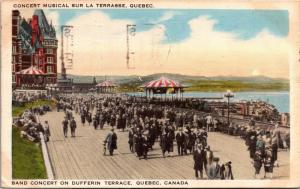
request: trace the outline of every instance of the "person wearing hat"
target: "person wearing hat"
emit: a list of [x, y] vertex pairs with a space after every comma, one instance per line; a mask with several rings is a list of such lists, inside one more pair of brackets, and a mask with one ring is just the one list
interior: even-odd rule
[[185, 150], [185, 142], [186, 138], [183, 132], [182, 133], [182, 128], [179, 128], [179, 130], [176, 135], [176, 139], [178, 152], [178, 155], [183, 155], [183, 154]]
[[117, 150], [117, 136], [115, 132], [114, 133], [114, 128], [111, 128], [111, 129], [107, 136], [106, 137], [105, 141], [107, 145], [107, 148], [109, 151], [110, 156], [113, 156], [113, 153], [116, 148]]
[[194, 164], [195, 176], [198, 180], [199, 176], [199, 171], [200, 173], [200, 178], [203, 179], [203, 165], [204, 165], [206, 160], [205, 153], [205, 152], [202, 145], [200, 144], [198, 144], [196, 148], [197, 148], [194, 152], [193, 156]]
[[137, 158], [138, 156], [140, 160], [143, 154], [143, 141], [141, 132], [139, 128], [137, 128], [137, 131], [134, 136], [134, 140], [135, 144], [134, 143], [136, 154], [137, 154]]
[[256, 138], [253, 134], [250, 138], [249, 143], [249, 148], [250, 158], [253, 159], [255, 154], [256, 148], [256, 141], [257, 143]]
[[191, 130], [188, 135], [188, 139], [187, 148], [190, 152], [191, 155], [194, 151], [196, 149], [194, 148], [196, 139], [196, 133], [192, 130]]
[[273, 178], [273, 174], [274, 160], [272, 156], [272, 151], [271, 146], [267, 146], [269, 147], [266, 147], [264, 161], [263, 159], [264, 167], [264, 172], [265, 170], [264, 178], [267, 178], [267, 173], [268, 173], [270, 178], [272, 179]]
[[49, 140], [50, 135], [51, 137], [50, 130], [48, 122], [49, 121], [45, 121], [45, 124], [43, 126], [43, 132], [44, 130], [43, 134], [44, 132], [45, 141], [48, 142]]
[[75, 117], [72, 117], [70, 122], [69, 125], [70, 123], [71, 136], [74, 137], [75, 137], [75, 133], [76, 127], [77, 127], [76, 122], [74, 118]]
[[211, 180], [217, 180], [221, 179], [221, 166], [219, 164], [219, 159], [218, 157], [214, 157], [213, 159], [213, 163], [209, 166], [207, 173], [208, 179]]
[[129, 141], [128, 139], [129, 148], [132, 153], [134, 153], [134, 146], [133, 145], [134, 141], [133, 137], [134, 139], [134, 132], [131, 126], [129, 129], [128, 137]]
[[171, 143], [173, 143], [173, 141], [170, 133], [167, 129], [163, 129], [165, 130], [162, 130], [162, 136], [161, 134], [160, 144], [163, 156], [165, 159], [165, 153], [168, 152], [169, 156], [171, 151], [172, 153], [172, 147]]
[[63, 122], [62, 120], [63, 129], [63, 133], [65, 137], [67, 137], [68, 129], [68, 123], [69, 125], [67, 117], [65, 115]]
[[205, 162], [205, 166], [206, 172], [207, 170], [211, 164], [212, 164], [214, 155], [212, 151], [210, 150], [210, 146], [208, 145], [205, 149], [205, 158], [206, 158]]
[[278, 154], [279, 142], [280, 138], [279, 135], [280, 137], [280, 132], [276, 133], [274, 132], [272, 137], [271, 140], [270, 144], [272, 151], [272, 162], [273, 160], [274, 164], [278, 165], [276, 166], [279, 167], [278, 160], [277, 162], [278, 158], [277, 159]]
[[255, 169], [255, 173], [254, 177], [256, 180], [259, 176], [260, 172], [263, 162], [263, 155], [261, 151], [260, 150], [256, 150], [253, 160], [253, 165]]
[[148, 144], [149, 142], [148, 137], [149, 131], [147, 130], [143, 132], [141, 140], [142, 144], [142, 153], [144, 157], [144, 159], [148, 160], [147, 159], [147, 155], [149, 146]]
[[86, 113], [84, 109], [83, 109], [80, 115], [81, 119], [81, 122], [83, 126], [85, 125], [86, 117]]
[[206, 123], [206, 131], [209, 132], [210, 131], [212, 126], [213, 126], [213, 119], [210, 113], [205, 117]]
[[232, 171], [232, 165], [231, 167], [232, 162], [230, 161], [224, 164], [222, 164], [221, 169], [221, 180], [234, 180], [234, 179]]

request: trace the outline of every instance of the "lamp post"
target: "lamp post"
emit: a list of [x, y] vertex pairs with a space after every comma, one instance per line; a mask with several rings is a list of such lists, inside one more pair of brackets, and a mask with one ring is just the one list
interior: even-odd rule
[[233, 92], [229, 90], [227, 90], [227, 91], [224, 95], [225, 98], [226, 96], [227, 100], [227, 106], [228, 110], [227, 115], [227, 123], [229, 126], [230, 121], [229, 123], [230, 108], [230, 98], [233, 98], [234, 96]]

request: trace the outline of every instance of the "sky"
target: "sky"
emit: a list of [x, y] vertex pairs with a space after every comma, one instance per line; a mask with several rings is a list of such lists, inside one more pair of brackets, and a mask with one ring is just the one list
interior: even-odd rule
[[[68, 73], [86, 75], [145, 75], [163, 72], [207, 76], [254, 76], [261, 75], [285, 78], [289, 78], [289, 55], [290, 47], [287, 39], [289, 32], [289, 15], [287, 10], [244, 10], [200, 9], [136, 9], [105, 9], [101, 10], [81, 9], [45, 9], [44, 11], [49, 22], [51, 21], [57, 31], [57, 37], [60, 43], [60, 25], [73, 25], [73, 45], [72, 49], [74, 53], [72, 69], [67, 70]], [[127, 40], [126, 24], [135, 25], [135, 35], [129, 35], [130, 69], [126, 67]], [[25, 10], [20, 13], [27, 18], [31, 17], [33, 11]]]

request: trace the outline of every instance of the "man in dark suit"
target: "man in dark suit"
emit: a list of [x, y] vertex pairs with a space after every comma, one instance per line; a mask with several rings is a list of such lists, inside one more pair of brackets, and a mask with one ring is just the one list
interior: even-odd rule
[[113, 155], [113, 152], [116, 148], [117, 150], [117, 136], [115, 132], [114, 131], [114, 127], [113, 129], [112, 127], [111, 132], [109, 132], [105, 140], [105, 141], [107, 144], [107, 149], [108, 149], [111, 156]]
[[206, 163], [204, 163], [206, 158], [205, 156], [205, 152], [202, 145], [198, 143], [197, 148], [194, 152], [193, 156], [194, 162], [194, 166], [195, 174], [196, 178], [199, 178], [199, 174], [198, 174], [200, 171], [200, 178], [203, 179], [203, 165]]
[[66, 116], [62, 123], [63, 127], [63, 132], [65, 137], [67, 137], [68, 127], [68, 120]]
[[70, 122], [71, 136], [74, 137], [75, 137], [75, 132], [77, 125], [75, 120], [74, 117], [72, 117]]
[[185, 151], [184, 147], [185, 149], [185, 139], [186, 141], [184, 133], [182, 132], [182, 128], [179, 128], [179, 132], [176, 134], [176, 138], [178, 151], [178, 155], [183, 155], [183, 152]]

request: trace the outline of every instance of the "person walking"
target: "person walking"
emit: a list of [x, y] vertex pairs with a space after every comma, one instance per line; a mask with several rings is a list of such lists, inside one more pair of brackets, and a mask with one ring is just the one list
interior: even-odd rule
[[142, 135], [140, 130], [138, 129], [137, 133], [134, 135], [135, 149], [135, 151], [137, 155], [137, 158], [138, 156], [140, 160], [143, 154], [143, 148]]
[[63, 129], [63, 133], [66, 138], [67, 136], [68, 130], [68, 126], [69, 122], [67, 117], [64, 117], [66, 118], [62, 121]]
[[277, 160], [279, 144], [278, 146], [279, 142], [278, 141], [278, 137], [279, 139], [278, 134], [274, 133], [271, 140], [271, 146], [272, 158], [272, 162], [273, 160], [274, 164], [278, 165], [276, 166], [279, 167], [279, 164]]
[[96, 114], [93, 118], [93, 126], [95, 130], [98, 128], [98, 119]]
[[162, 152], [163, 157], [165, 158], [165, 154], [166, 152], [170, 153], [170, 147], [169, 143], [170, 145], [168, 134], [164, 129], [162, 132], [162, 133], [160, 141], [160, 144]]
[[179, 128], [179, 131], [176, 135], [176, 139], [178, 151], [178, 155], [181, 155], [182, 156], [185, 150], [184, 147], [185, 149], [185, 136], [182, 131], [182, 128]]
[[142, 135], [141, 141], [142, 143], [142, 153], [144, 157], [144, 159], [146, 159], [147, 161], [148, 156], [149, 140], [147, 134], [148, 136], [148, 131], [144, 131]]
[[232, 165], [231, 167], [232, 162], [230, 161], [226, 163], [221, 166], [221, 180], [234, 180], [233, 174], [232, 171]]
[[206, 164], [206, 168], [207, 168], [212, 164], [214, 155], [213, 156], [213, 152], [210, 150], [210, 146], [208, 145], [205, 149], [206, 162], [205, 160]]
[[75, 137], [75, 132], [77, 125], [75, 120], [74, 117], [72, 117], [70, 122], [71, 136], [74, 137]]
[[129, 128], [128, 139], [129, 148], [132, 153], [134, 153], [134, 149], [133, 151], [134, 145], [133, 146], [134, 141], [134, 133], [132, 128]]
[[252, 135], [250, 138], [249, 143], [249, 147], [248, 147], [250, 155], [250, 158], [253, 159], [255, 154], [256, 148], [256, 141], [255, 136]]
[[271, 179], [273, 178], [273, 174], [274, 160], [272, 152], [271, 146], [270, 146], [266, 148], [264, 160], [263, 159], [264, 167], [264, 172], [265, 170], [264, 178], [267, 178], [267, 174], [269, 174], [269, 178]]
[[45, 140], [47, 143], [49, 140], [50, 135], [51, 137], [49, 125], [47, 120], [46, 122], [45, 120], [45, 125], [44, 123], [43, 128]]
[[200, 178], [203, 179], [203, 165], [206, 163], [204, 163], [206, 159], [205, 154], [205, 152], [202, 145], [198, 143], [197, 148], [194, 152], [193, 156], [194, 164], [195, 176], [198, 180], [199, 176], [199, 171], [200, 173]]
[[84, 110], [81, 114], [81, 122], [84, 127], [85, 122], [85, 118], [86, 118]]
[[253, 161], [254, 161], [253, 164], [253, 165], [255, 169], [255, 173], [254, 177], [256, 180], [259, 176], [260, 172], [263, 162], [263, 156], [261, 151], [260, 150], [256, 150]]
[[208, 114], [208, 117], [207, 115], [205, 119], [206, 121], [206, 130], [208, 133], [211, 129], [213, 123], [213, 119], [211, 115], [212, 114]]
[[87, 116], [87, 120], [90, 127], [91, 122], [93, 121], [92, 118], [92, 113], [90, 112], [88, 112]]
[[114, 129], [113, 127], [106, 137], [105, 142], [106, 140], [107, 148], [109, 151], [110, 156], [113, 156], [113, 153], [116, 148], [117, 150], [117, 136], [115, 132], [114, 133]]
[[213, 163], [209, 166], [207, 174], [209, 180], [217, 180], [221, 179], [221, 167], [218, 162], [219, 162], [219, 158], [218, 157], [214, 157], [213, 159]]

